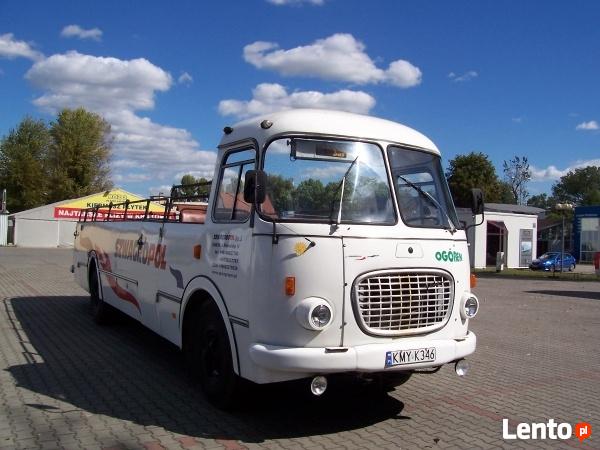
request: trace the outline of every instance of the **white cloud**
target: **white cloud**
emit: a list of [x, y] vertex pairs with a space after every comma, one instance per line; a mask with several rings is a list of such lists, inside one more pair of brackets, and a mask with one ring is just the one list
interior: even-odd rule
[[103, 32], [98, 28], [85, 29], [75, 24], [71, 24], [63, 28], [60, 35], [67, 38], [74, 37], [81, 39], [91, 39], [96, 41], [100, 41], [102, 37]]
[[150, 180], [153, 177], [150, 175], [145, 173], [141, 173], [131, 172], [133, 173], [121, 174], [116, 174], [111, 178], [113, 178], [113, 182], [117, 183], [130, 182], [141, 182]]
[[187, 72], [183, 72], [178, 78], [178, 83], [181, 84], [190, 85], [193, 81], [193, 77]]
[[25, 76], [36, 86], [48, 92], [34, 101], [37, 106], [54, 110], [75, 105], [83, 105], [94, 110], [109, 111], [124, 109], [150, 109], [154, 107], [154, 91], [168, 91], [172, 83], [171, 75], [143, 58], [126, 61], [110, 57], [96, 57], [72, 51], [65, 54], [56, 54], [34, 64]]
[[267, 0], [267, 2], [277, 6], [288, 5], [298, 5], [304, 3], [308, 3], [314, 5], [319, 5], [319, 6], [324, 4], [325, 0]]
[[350, 34], [338, 33], [324, 39], [319, 39], [309, 45], [296, 47], [288, 50], [279, 49], [278, 43], [258, 41], [244, 47], [244, 59], [249, 63], [260, 69], [271, 70], [285, 76], [303, 76], [361, 84], [387, 83], [404, 88], [412, 87], [421, 83], [422, 74], [419, 68], [404, 60], [398, 60], [391, 62], [386, 70], [377, 67], [374, 62], [365, 51], [365, 45]]
[[277, 84], [264, 83], [258, 85], [253, 91], [253, 99], [246, 101], [229, 99], [220, 101], [218, 109], [220, 114], [224, 116], [234, 116], [241, 118], [282, 110], [298, 108], [308, 108], [333, 109], [366, 114], [373, 108], [376, 102], [372, 96], [362, 91], [342, 90], [331, 93], [324, 93], [316, 91], [299, 91], [289, 94], [283, 85]]
[[9, 59], [14, 59], [20, 57], [26, 58], [34, 61], [38, 61], [44, 58], [42, 53], [36, 50], [28, 43], [24, 41], [15, 40], [13, 33], [7, 33], [0, 36], [0, 56]]
[[[348, 169], [348, 165], [344, 164], [334, 164], [329, 166], [323, 167], [314, 167], [310, 170], [302, 171], [299, 175], [301, 179], [316, 178], [314, 179], [329, 180], [334, 179], [338, 180], [345, 174]], [[289, 155], [289, 149], [288, 152]]]
[[523, 117], [515, 117], [511, 119], [513, 123], [517, 123], [519, 124], [523, 123], [524, 119]]
[[478, 72], [474, 71], [475, 70], [470, 70], [461, 75], [460, 76], [453, 72], [448, 73], [448, 78], [449, 78], [454, 82], [464, 82], [469, 81], [477, 77], [478, 77]]
[[215, 153], [211, 151], [201, 151], [198, 144], [187, 130], [159, 124], [146, 117], [139, 116], [136, 111], [153, 109], [155, 102], [155, 93], [168, 90], [173, 83], [170, 74], [145, 59], [122, 60], [109, 57], [98, 57], [72, 52], [64, 54], [56, 54], [34, 64], [25, 77], [44, 93], [33, 101], [41, 109], [53, 112], [66, 107], [72, 108], [81, 106], [101, 114], [110, 124], [114, 139], [113, 146], [114, 157], [112, 162], [113, 174], [117, 182], [141, 182], [150, 179], [137, 174], [136, 169], [158, 181], [173, 182], [177, 173], [192, 169], [211, 175], [215, 159]]
[[581, 123], [576, 126], [576, 130], [586, 130], [584, 131], [596, 130], [600, 129], [600, 127], [596, 121], [595, 120], [591, 120], [591, 121]]
[[562, 170], [553, 165], [551, 165], [545, 168], [538, 168], [531, 165], [532, 177], [532, 181], [554, 181], [559, 179], [575, 169], [590, 166], [600, 166], [600, 159], [593, 159], [589, 160], [580, 160], [576, 161], [571, 165]]

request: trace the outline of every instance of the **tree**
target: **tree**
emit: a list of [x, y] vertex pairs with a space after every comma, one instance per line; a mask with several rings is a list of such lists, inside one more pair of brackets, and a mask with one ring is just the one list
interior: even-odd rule
[[203, 177], [197, 178], [190, 174], [186, 174], [182, 176], [180, 184], [185, 186], [181, 188], [180, 194], [186, 196], [190, 197], [194, 196], [207, 198], [210, 194], [210, 185], [200, 186], [189, 186], [205, 183], [210, 183], [210, 180]]
[[556, 203], [553, 197], [549, 197], [546, 193], [536, 195], [532, 196], [527, 200], [527, 205], [536, 207], [541, 208], [547, 210], [552, 209], [555, 203]]
[[63, 109], [58, 115], [56, 121], [51, 124], [50, 132], [52, 139], [47, 161], [50, 181], [48, 196], [49, 202], [79, 197], [102, 191], [109, 190], [112, 186], [110, 175], [109, 161], [111, 153], [110, 125], [100, 115], [87, 111], [81, 107], [77, 109]]
[[576, 205], [591, 205], [600, 203], [600, 167], [596, 166], [588, 166], [570, 171], [552, 186], [553, 197], [559, 202], [567, 202]]
[[47, 193], [48, 183], [45, 163], [51, 140], [49, 131], [44, 121], [27, 117], [14, 129], [10, 129], [9, 134], [0, 141], [0, 188], [7, 188], [7, 207], [10, 212], [16, 212], [45, 204], [48, 198]]
[[183, 185], [180, 194], [184, 196], [191, 196], [195, 195], [197, 190], [195, 186], [189, 186], [197, 183], [195, 177], [190, 174], [186, 174], [182, 176], [180, 184]]
[[510, 184], [504, 181], [499, 181], [497, 187], [496, 200], [487, 200], [489, 201], [493, 201], [506, 204], [518, 204]]
[[466, 207], [470, 205], [471, 201], [471, 188], [481, 188], [484, 194], [484, 197], [487, 202], [497, 202], [502, 200], [500, 194], [501, 187], [494, 167], [487, 155], [480, 152], [472, 152], [465, 155], [459, 155], [450, 161], [446, 174], [454, 202], [457, 206]]
[[269, 174], [267, 180], [267, 190], [272, 203], [276, 211], [280, 212], [293, 209], [292, 200], [292, 193], [294, 190], [293, 180], [291, 178], [287, 179], [279, 175], [273, 175]]
[[311, 178], [301, 182], [293, 194], [296, 204], [300, 211], [327, 211], [329, 206], [327, 200], [326, 189], [320, 180]]
[[507, 183], [517, 204], [521, 205], [525, 204], [528, 194], [526, 187], [531, 178], [531, 172], [527, 157], [523, 156], [522, 158], [516, 156], [507, 162], [506, 159], [503, 163], [504, 176]]

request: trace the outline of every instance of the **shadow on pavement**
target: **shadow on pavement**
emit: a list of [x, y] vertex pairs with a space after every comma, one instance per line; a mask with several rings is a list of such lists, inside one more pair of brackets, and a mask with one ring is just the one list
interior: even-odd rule
[[229, 414], [213, 408], [203, 397], [198, 387], [189, 379], [178, 349], [135, 321], [124, 316], [117, 317], [113, 325], [101, 327], [94, 324], [89, 313], [87, 297], [22, 297], [5, 300], [4, 304], [25, 358], [30, 363], [12, 366], [7, 369], [21, 387], [73, 405], [62, 407], [32, 403], [27, 406], [45, 411], [49, 414], [64, 414], [78, 409], [136, 423], [143, 426], [158, 426], [172, 432], [210, 439], [231, 439], [249, 442], [261, 442], [268, 439], [289, 438], [333, 433], [361, 428], [390, 419], [408, 419], [400, 414], [404, 406], [402, 402], [371, 388], [344, 381], [335, 385], [321, 398], [311, 397], [304, 383], [285, 383], [267, 386], [254, 386], [244, 397], [238, 410]]
[[600, 292], [588, 291], [559, 290], [554, 290], [536, 290], [524, 291], [527, 293], [539, 294], [557, 296], [576, 298], [592, 299], [596, 300], [600, 300]]

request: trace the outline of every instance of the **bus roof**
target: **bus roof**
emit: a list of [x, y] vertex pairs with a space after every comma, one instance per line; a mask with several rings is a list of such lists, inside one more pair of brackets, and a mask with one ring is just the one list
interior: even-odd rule
[[[274, 136], [282, 134], [306, 133], [345, 137], [361, 138], [369, 140], [387, 141], [426, 149], [439, 155], [439, 151], [431, 140], [416, 130], [392, 121], [369, 116], [339, 111], [316, 109], [294, 109], [284, 111], [265, 114], [238, 123], [232, 126], [233, 130], [230, 134], [224, 134], [219, 147], [251, 137], [255, 137], [261, 146]], [[261, 128], [261, 123], [265, 120], [272, 122], [272, 126], [266, 129]]]

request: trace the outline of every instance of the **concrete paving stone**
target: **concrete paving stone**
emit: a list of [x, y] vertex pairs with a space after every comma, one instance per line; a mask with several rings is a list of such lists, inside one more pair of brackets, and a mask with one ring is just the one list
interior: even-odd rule
[[[535, 280], [481, 279], [475, 291], [481, 300], [482, 310], [470, 325], [478, 336], [478, 350], [470, 357], [471, 371], [465, 379], [458, 379], [449, 365], [433, 375], [415, 376], [382, 399], [334, 397], [323, 403], [325, 414], [299, 403], [293, 389], [284, 393], [287, 407], [283, 410], [267, 390], [259, 408], [248, 414], [228, 414], [212, 409], [188, 379], [179, 354], [156, 335], [125, 319], [106, 327], [96, 327], [89, 316], [89, 296], [74, 284], [68, 270], [71, 263], [70, 250], [0, 248], [0, 437], [10, 437], [17, 446], [39, 447], [37, 435], [52, 436], [53, 432], [61, 448], [89, 448], [117, 442], [124, 448], [143, 449], [143, 442], [182, 445], [178, 438], [195, 436], [199, 448], [225, 448], [219, 439], [226, 435], [232, 444], [250, 448], [447, 448], [501, 447], [550, 448], [557, 443], [502, 441], [500, 418], [505, 417], [517, 423], [555, 419], [572, 423], [584, 419], [594, 424], [600, 420], [600, 361], [595, 357], [600, 339], [596, 329], [600, 319], [598, 283]], [[600, 447], [594, 435], [584, 446], [573, 440], [572, 444], [585, 448]], [[465, 433], [465, 424], [477, 425], [477, 434]]]
[[85, 448], [86, 448], [93, 445], [99, 445], [99, 444], [98, 440], [93, 436], [92, 436], [80, 439], [75, 439], [78, 441], [79, 445]]
[[142, 442], [142, 446], [147, 450], [165, 450], [165, 446], [164, 448], [158, 441], [152, 441], [148, 442]]
[[15, 445], [19, 448], [35, 448], [39, 446], [39, 443], [34, 439], [22, 439], [24, 440], [19, 440], [15, 442]]

